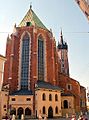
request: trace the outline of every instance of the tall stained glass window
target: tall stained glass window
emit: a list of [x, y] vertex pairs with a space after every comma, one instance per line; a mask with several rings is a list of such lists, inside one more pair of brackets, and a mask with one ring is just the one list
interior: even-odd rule
[[29, 36], [27, 34], [23, 37], [22, 44], [22, 52], [21, 57], [22, 55], [21, 59], [22, 57], [21, 62], [21, 89], [28, 89], [28, 81], [29, 67]]
[[44, 82], [44, 42], [41, 36], [40, 38], [39, 36], [38, 41], [38, 80], [43, 80]]

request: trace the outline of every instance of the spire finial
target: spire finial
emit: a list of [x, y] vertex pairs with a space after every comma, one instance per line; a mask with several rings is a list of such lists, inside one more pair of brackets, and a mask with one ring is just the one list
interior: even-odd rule
[[9, 33], [7, 37], [7, 42], [10, 40]]
[[32, 9], [32, 2], [30, 2], [30, 9]]
[[52, 29], [50, 27], [50, 31], [52, 34]]
[[14, 25], [14, 28], [16, 28], [16, 22]]
[[9, 39], [9, 35], [8, 33], [7, 39]]
[[60, 41], [62, 45], [63, 43], [63, 39], [62, 28], [61, 29], [61, 34], [60, 38], [61, 36]]
[[62, 27], [61, 29], [61, 37], [62, 35]]

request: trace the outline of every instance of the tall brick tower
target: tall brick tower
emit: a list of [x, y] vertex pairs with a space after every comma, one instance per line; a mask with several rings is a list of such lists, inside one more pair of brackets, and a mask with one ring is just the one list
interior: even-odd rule
[[56, 67], [57, 65], [57, 61], [55, 57], [54, 57], [56, 54], [56, 45], [55, 40], [52, 34], [52, 32], [47, 29], [40, 20], [37, 16], [33, 11], [31, 7], [31, 5], [29, 10], [21, 22], [18, 27], [15, 24], [13, 32], [9, 38], [9, 35], [7, 39], [6, 52], [6, 58], [7, 60], [5, 64], [4, 83], [4, 85], [9, 83], [10, 85], [10, 92], [16, 91], [17, 90], [21, 90], [25, 89], [26, 90], [30, 90], [34, 91], [34, 87], [36, 82], [39, 80], [48, 82], [54, 85], [56, 85], [57, 77], [57, 71]]
[[61, 29], [60, 41], [58, 43], [58, 55], [61, 66], [61, 73], [65, 74], [69, 76], [69, 69], [68, 56], [68, 47], [67, 43], [63, 40], [63, 36], [62, 31]]

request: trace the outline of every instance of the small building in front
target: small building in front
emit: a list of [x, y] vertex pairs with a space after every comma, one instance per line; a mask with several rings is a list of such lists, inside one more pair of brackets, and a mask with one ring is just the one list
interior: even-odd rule
[[[14, 92], [9, 95], [9, 101], [10, 111], [10, 115], [16, 115], [16, 118], [21, 118], [22, 113], [25, 117], [26, 118], [34, 118], [32, 117], [38, 118], [40, 114], [42, 117], [46, 117], [44, 116], [51, 118], [55, 117], [59, 117], [62, 116], [61, 105], [61, 92], [63, 92], [62, 88], [57, 87], [59, 86], [54, 86], [49, 83], [42, 81], [38, 81], [35, 86], [35, 95], [34, 97], [32, 91], [26, 90], [21, 90]], [[33, 98], [34, 100], [35, 98], [35, 104], [34, 102]], [[35, 106], [35, 110], [34, 108]]]
[[63, 92], [62, 88], [58, 87], [59, 86], [54, 86], [49, 83], [44, 82], [42, 81], [38, 81], [36, 85], [35, 92], [35, 107], [36, 117], [39, 117], [40, 114], [42, 117], [46, 117], [44, 116], [51, 118], [56, 117], [54, 118], [62, 116], [61, 105], [61, 92]]
[[10, 111], [10, 115], [14, 115], [13, 114], [18, 118], [20, 119], [22, 114], [26, 117], [24, 118], [31, 118], [33, 115], [33, 96], [32, 91], [26, 90], [22, 91], [24, 90], [21, 90], [17, 91], [9, 95], [9, 103], [10, 109], [9, 107]]

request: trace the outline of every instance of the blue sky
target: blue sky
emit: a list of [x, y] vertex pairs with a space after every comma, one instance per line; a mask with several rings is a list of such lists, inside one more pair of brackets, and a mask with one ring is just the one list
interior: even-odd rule
[[15, 23], [18, 25], [30, 7], [30, 3], [32, 3], [32, 8], [36, 14], [48, 29], [52, 29], [54, 36], [55, 37], [57, 42], [59, 41], [61, 28], [63, 29], [64, 40], [67, 41], [69, 49], [68, 50], [69, 61], [70, 71], [70, 76], [75, 79], [79, 81], [81, 85], [84, 85], [85, 87], [89, 87], [89, 32], [89, 25], [88, 21], [85, 16], [75, 2], [75, 0], [4, 0], [0, 2], [0, 54], [5, 55], [5, 53], [6, 39], [9, 32], [9, 34], [13, 31], [13, 27]]

